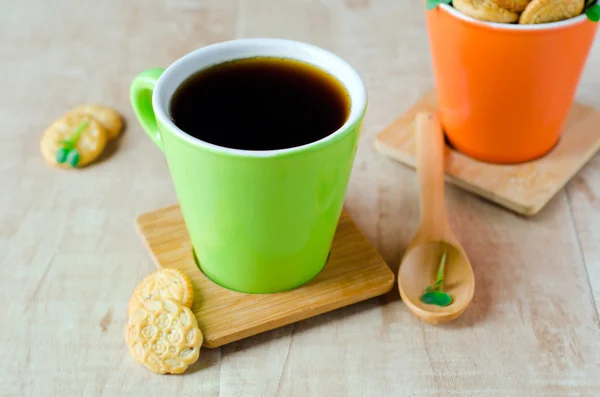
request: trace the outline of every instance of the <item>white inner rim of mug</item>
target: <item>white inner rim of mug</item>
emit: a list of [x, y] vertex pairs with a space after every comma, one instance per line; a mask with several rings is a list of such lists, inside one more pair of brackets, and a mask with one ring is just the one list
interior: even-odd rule
[[[154, 90], [152, 101], [156, 117], [159, 121], [182, 139], [194, 145], [206, 147], [225, 153], [254, 157], [269, 157], [282, 154], [297, 152], [333, 139], [344, 132], [351, 125], [360, 118], [366, 106], [367, 95], [365, 87], [359, 75], [348, 63], [338, 56], [321, 48], [305, 43], [282, 39], [239, 39], [210, 45], [194, 51], [182, 57], [169, 66], [159, 79]], [[303, 145], [283, 149], [259, 151], [235, 149], [211, 144], [189, 135], [176, 126], [172, 121], [168, 113], [171, 98], [175, 91], [188, 77], [201, 70], [227, 61], [260, 56], [292, 59], [308, 63], [315, 66], [337, 78], [345, 88], [350, 98], [350, 113], [345, 123], [337, 130], [319, 140]]]
[[525, 31], [548, 30], [560, 28], [579, 23], [586, 18], [585, 12], [578, 16], [561, 21], [541, 24], [518, 24], [498, 23], [479, 20], [475, 18], [466, 15], [452, 6], [445, 4], [441, 4], [439, 5], [445, 11], [458, 18], [480, 25], [505, 30]]

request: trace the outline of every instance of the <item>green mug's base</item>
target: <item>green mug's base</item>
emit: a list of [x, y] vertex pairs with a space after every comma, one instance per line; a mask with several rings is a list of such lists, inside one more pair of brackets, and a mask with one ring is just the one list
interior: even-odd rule
[[251, 294], [269, 294], [287, 291], [300, 287], [304, 285], [312, 280], [318, 276], [323, 270], [327, 264], [330, 258], [331, 254], [331, 250], [330, 250], [324, 263], [315, 274], [311, 276], [305, 280], [297, 284], [290, 287], [286, 287], [277, 289], [270, 289], [261, 291], [257, 290], [249, 291], [243, 290], [226, 285], [226, 283], [220, 282], [217, 278], [210, 275], [210, 273], [205, 272], [200, 263], [198, 259], [196, 254], [195, 249], [192, 248], [192, 252], [195, 263], [198, 268], [209, 280], [218, 285], [229, 290], [242, 293]]
[[356, 226], [348, 215], [343, 210], [331, 248], [331, 255], [323, 269], [316, 278], [297, 288], [278, 294], [262, 294], [242, 293], [228, 289], [208, 279], [196, 264], [191, 249], [192, 245], [179, 206], [172, 206], [139, 215], [137, 219], [137, 230], [158, 269], [169, 268], [178, 269], [187, 274], [194, 286], [194, 302], [192, 308], [204, 336], [203, 348], [214, 348], [319, 315], [387, 293], [395, 286], [395, 277], [375, 248]]

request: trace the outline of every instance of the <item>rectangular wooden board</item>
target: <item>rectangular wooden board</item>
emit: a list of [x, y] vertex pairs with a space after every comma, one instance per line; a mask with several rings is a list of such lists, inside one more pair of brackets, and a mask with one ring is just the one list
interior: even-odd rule
[[316, 278], [304, 285], [289, 291], [271, 294], [246, 294], [229, 290], [216, 284], [206, 277], [196, 264], [193, 256], [192, 245], [179, 206], [173, 206], [140, 215], [137, 220], [138, 231], [152, 256], [157, 268], [176, 268], [185, 272], [191, 279], [194, 286], [195, 300], [192, 308], [204, 337], [203, 346], [213, 348], [314, 316], [389, 292], [394, 284], [394, 275], [375, 249], [363, 235], [345, 212], [341, 215], [328, 263]]
[[[445, 159], [446, 181], [523, 215], [533, 215], [539, 212], [594, 155], [600, 148], [600, 111], [578, 103], [574, 103], [567, 120], [560, 140], [553, 150], [540, 159], [515, 165], [501, 165], [481, 162], [466, 156], [446, 146]], [[415, 168], [415, 145], [413, 119], [418, 111], [437, 111], [436, 91], [432, 90], [422, 97], [393, 123], [377, 135], [374, 144], [380, 152], [411, 168]]]

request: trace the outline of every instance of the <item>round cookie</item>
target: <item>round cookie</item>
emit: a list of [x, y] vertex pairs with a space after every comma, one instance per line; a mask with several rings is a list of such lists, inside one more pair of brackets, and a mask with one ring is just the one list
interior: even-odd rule
[[146, 301], [131, 314], [125, 332], [125, 337], [133, 359], [157, 374], [163, 374], [167, 373], [176, 374], [182, 373], [198, 359], [201, 345], [203, 341], [203, 336], [197, 324], [197, 320], [189, 308], [172, 299], [151, 299]]
[[106, 132], [103, 126], [90, 116], [75, 113], [65, 115], [51, 124], [45, 131], [41, 140], [40, 147], [41, 152], [46, 162], [51, 165], [63, 168], [84, 167], [100, 156], [107, 142], [107, 137]]
[[522, 12], [531, 1], [532, 0], [493, 0], [493, 2], [497, 4], [499, 7], [507, 9], [513, 11], [518, 12]]
[[525, 9], [521, 15], [519, 21], [520, 24], [538, 24], [554, 22], [569, 19], [581, 14], [584, 8], [585, 2], [584, 0], [533, 0]]
[[113, 140], [118, 137], [123, 127], [123, 120], [117, 111], [109, 107], [96, 104], [83, 104], [72, 109], [71, 112], [84, 114], [92, 117], [100, 123], [105, 128], [109, 140]]
[[519, 18], [519, 13], [500, 7], [492, 0], [454, 0], [452, 4], [456, 9], [473, 18], [484, 21], [502, 23], [510, 23], [517, 22]]
[[194, 300], [194, 293], [192, 283], [188, 276], [180, 270], [170, 268], [166, 268], [153, 272], [142, 280], [135, 289], [128, 306], [129, 313], [131, 313], [145, 301], [152, 299], [173, 299], [179, 301], [185, 306], [191, 308]]

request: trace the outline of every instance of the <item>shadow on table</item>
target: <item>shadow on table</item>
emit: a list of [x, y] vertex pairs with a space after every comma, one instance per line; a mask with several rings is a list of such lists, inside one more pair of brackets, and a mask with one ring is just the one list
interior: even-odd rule
[[[272, 330], [225, 345], [221, 347], [223, 354], [237, 353], [279, 340], [279, 339], [301, 334], [321, 326], [343, 321], [354, 316], [367, 313], [369, 311], [380, 307], [385, 304], [383, 297], [376, 297], [367, 300], [310, 318]], [[202, 349], [202, 353], [209, 350], [219, 351], [219, 347], [215, 349]]]

